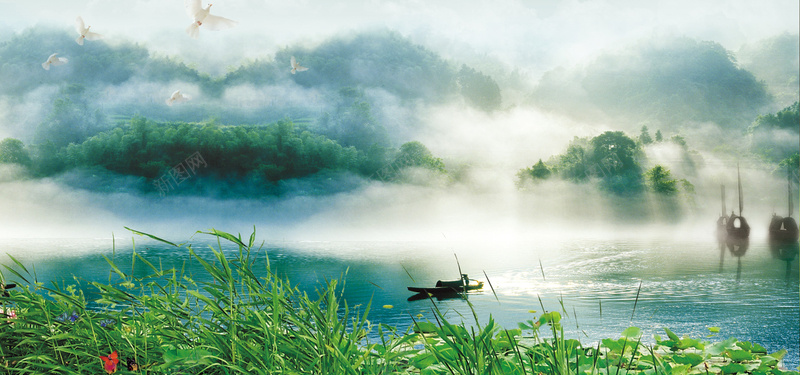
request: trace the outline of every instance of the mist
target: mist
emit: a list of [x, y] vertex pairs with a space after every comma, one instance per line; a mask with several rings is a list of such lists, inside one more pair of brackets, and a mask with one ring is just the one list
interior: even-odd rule
[[[2, 37], [10, 68], [0, 71], [0, 81], [13, 83], [0, 91], [0, 138], [13, 137], [33, 145], [38, 130], [60, 111], [55, 104], [73, 84], [81, 87], [86, 105], [80, 112], [96, 114], [97, 124], [80, 137], [77, 143], [140, 116], [157, 122], [218, 123], [225, 127], [267, 124], [291, 118], [303, 129], [366, 152], [373, 142], [391, 150], [417, 140], [446, 165], [447, 175], [409, 167], [399, 183], [337, 170], [275, 182], [266, 187], [247, 183], [247, 179], [197, 178], [191, 181], [196, 190], [156, 195], [148, 178], [86, 168], [44, 177], [2, 164], [3, 238], [109, 237], [126, 226], [160, 235], [185, 236], [208, 227], [245, 233], [255, 225], [265, 238], [302, 240], [475, 241], [526, 241], [541, 236], [573, 235], [574, 222], [591, 223], [580, 235], [601, 236], [654, 234], [697, 237], [710, 236], [720, 208], [719, 184], [727, 185], [729, 211], [734, 207], [736, 164], [741, 164], [746, 213], [756, 236], [763, 235], [770, 215], [786, 206], [785, 175], [775, 171], [779, 162], [797, 149], [797, 130], [770, 129], [753, 137], [746, 132], [757, 116], [783, 109], [798, 98], [776, 88], [792, 74], [763, 77], [774, 70], [757, 59], [759, 46], [781, 34], [796, 42], [798, 4], [790, 1], [762, 4], [740, 1], [705, 6], [691, 3], [643, 4], [622, 1], [549, 3], [536, 1], [505, 1], [499, 4], [465, 6], [451, 2], [432, 4], [381, 2], [365, 8], [357, 4], [269, 4], [243, 0], [214, 4], [217, 14], [240, 21], [236, 28], [219, 32], [202, 31], [197, 41], [182, 33], [190, 21], [180, 5], [138, 0], [124, 9], [111, 3], [82, 1], [43, 7], [21, 4], [7, 5], [13, 20], [3, 27], [13, 35]], [[517, 171], [563, 154], [572, 140], [619, 130], [636, 139], [642, 126], [686, 139], [686, 149], [667, 142], [642, 147], [641, 167], [667, 166], [676, 179], [687, 179], [694, 187], [694, 195], [662, 196], [646, 191], [632, 197], [608, 194], [596, 178], [578, 183], [555, 177], [519, 188]], [[72, 40], [71, 24], [78, 13], [106, 38], [79, 48]], [[496, 85], [500, 94], [486, 98], [465, 88], [466, 77]], [[46, 72], [36, 67], [57, 47], [71, 62]], [[193, 97], [187, 102], [168, 107], [164, 101], [177, 89]], [[288, 56], [296, 55], [310, 71], [289, 75]], [[765, 160], [757, 144], [781, 146], [775, 160]], [[736, 51], [747, 57], [739, 63], [726, 57]], [[710, 61], [717, 63], [717, 71], [698, 71]], [[29, 48], [37, 52], [29, 59], [18, 50]], [[477, 98], [498, 105], [475, 105]]]

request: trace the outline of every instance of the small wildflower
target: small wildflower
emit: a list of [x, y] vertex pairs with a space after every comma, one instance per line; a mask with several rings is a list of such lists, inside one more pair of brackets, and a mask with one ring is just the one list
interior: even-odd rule
[[104, 362], [103, 366], [105, 371], [109, 374], [113, 374], [117, 369], [117, 364], [119, 363], [117, 351], [113, 351], [109, 356], [100, 356], [100, 359]]
[[109, 329], [113, 328], [114, 324], [116, 323], [115, 320], [111, 319], [106, 319], [99, 322], [100, 326], [104, 328], [109, 328]]
[[66, 312], [60, 315], [55, 319], [62, 322], [66, 322], [68, 321], [72, 323], [76, 321], [80, 318], [77, 312], [73, 311], [69, 313]]
[[8, 309], [0, 308], [0, 315], [3, 315], [9, 319], [5, 322], [8, 323], [12, 325], [14, 324], [11, 319], [13, 319], [17, 318], [17, 316], [16, 311], [12, 309]]

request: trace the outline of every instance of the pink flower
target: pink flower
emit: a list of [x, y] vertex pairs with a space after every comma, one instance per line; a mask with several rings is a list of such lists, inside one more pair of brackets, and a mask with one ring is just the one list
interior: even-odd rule
[[3, 315], [9, 318], [6, 322], [13, 325], [13, 322], [10, 320], [17, 318], [17, 315], [15, 310], [11, 309], [0, 308], [0, 315]]

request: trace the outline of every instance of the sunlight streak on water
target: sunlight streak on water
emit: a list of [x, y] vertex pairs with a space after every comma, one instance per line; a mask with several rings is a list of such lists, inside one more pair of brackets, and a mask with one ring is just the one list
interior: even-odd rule
[[[787, 275], [786, 263], [772, 257], [766, 244], [754, 241], [745, 255], [738, 259], [726, 251], [721, 254], [715, 243], [705, 241], [579, 239], [573, 240], [512, 243], [469, 243], [444, 240], [436, 242], [344, 242], [328, 241], [271, 243], [257, 253], [258, 257], [268, 255], [273, 270], [311, 294], [327, 280], [344, 277], [342, 295], [349, 305], [392, 305], [393, 309], [372, 309], [369, 318], [373, 323], [387, 323], [404, 329], [412, 323], [410, 317], [421, 313], [425, 319], [433, 319], [430, 301], [407, 301], [411, 295], [406, 286], [430, 286], [440, 279], [458, 279], [458, 263], [463, 272], [483, 281], [486, 272], [497, 295], [497, 300], [489, 287], [468, 295], [483, 324], [490, 315], [505, 328], [515, 328], [518, 323], [535, 317], [545, 309], [562, 311], [568, 336], [589, 344], [603, 337], [617, 337], [626, 327], [635, 325], [643, 329], [646, 338], [664, 334], [663, 328], [667, 327], [679, 334], [702, 338], [709, 334], [707, 327], [716, 326], [723, 328], [718, 338], [734, 337], [763, 344], [769, 350], [788, 349], [787, 368], [797, 367], [800, 320], [797, 259], [792, 259]], [[70, 282], [73, 271], [86, 280], [108, 281], [108, 267], [98, 254], [111, 256], [109, 247], [100, 250], [95, 243], [60, 241], [55, 243], [36, 245], [53, 250], [54, 257], [27, 257], [26, 263], [35, 262], [40, 281], [64, 278]], [[158, 259], [165, 268], [186, 266], [191, 273], [200, 274], [200, 265], [190, 257], [187, 250], [163, 247], [137, 238], [136, 251], [151, 260]], [[458, 299], [436, 301], [450, 319], [474, 324], [467, 304]], [[130, 246], [118, 240], [115, 261], [125, 270], [131, 254]], [[210, 244], [194, 238], [196, 252], [206, 258], [211, 256]], [[91, 251], [72, 251], [86, 245]], [[225, 251], [237, 251], [230, 246]]]

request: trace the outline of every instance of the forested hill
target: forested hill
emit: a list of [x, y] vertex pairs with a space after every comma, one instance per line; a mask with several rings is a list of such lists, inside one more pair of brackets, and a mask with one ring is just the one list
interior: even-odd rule
[[[414, 102], [432, 104], [458, 100], [481, 110], [490, 111], [500, 108], [502, 101], [499, 87], [493, 79], [470, 67], [446, 60], [390, 30], [336, 37], [313, 48], [286, 47], [274, 53], [227, 68], [226, 75], [213, 76], [176, 57], [153, 54], [143, 46], [122, 41], [107, 42], [102, 40], [79, 46], [72, 39], [72, 33], [65, 30], [29, 29], [8, 38], [0, 47], [0, 97], [12, 106], [37, 108], [41, 113], [19, 113], [12, 136], [39, 144], [48, 141], [63, 145], [84, 140], [89, 136], [110, 127], [116, 118], [126, 119], [139, 114], [158, 121], [182, 121], [199, 122], [213, 118], [227, 124], [262, 124], [290, 118], [310, 124], [309, 130], [328, 136], [346, 146], [366, 148], [376, 143], [385, 146], [396, 146], [411, 139], [406, 130], [419, 122], [413, 111]], [[176, 88], [193, 99], [178, 106], [169, 107], [164, 102]], [[68, 59], [69, 63], [44, 70], [40, 65], [54, 52]], [[290, 59], [293, 55], [308, 71], [291, 74]], [[401, 116], [389, 112], [386, 107], [403, 107], [409, 115]], [[388, 132], [385, 123], [394, 122]]]
[[609, 51], [580, 67], [556, 69], [544, 75], [532, 96], [533, 101], [543, 107], [582, 119], [608, 119], [634, 125], [632, 131], [648, 121], [665, 129], [677, 129], [686, 123], [712, 122], [726, 128], [743, 132], [757, 115], [764, 113], [771, 100], [765, 84], [739, 65], [734, 54], [715, 42], [694, 40], [687, 38], [648, 39], [621, 51]]
[[[315, 48], [285, 47], [274, 54], [228, 67], [228, 73], [216, 77], [200, 71], [176, 57], [154, 55], [140, 45], [122, 42], [111, 44], [100, 41], [79, 46], [72, 41], [71, 32], [56, 30], [29, 29], [13, 36], [0, 46], [0, 95], [19, 95], [27, 93], [43, 85], [79, 84], [87, 87], [125, 84], [133, 81], [163, 83], [178, 82], [197, 85], [206, 97], [221, 98], [229, 88], [239, 85], [265, 86], [285, 84], [291, 81], [305, 88], [313, 87], [336, 91], [343, 87], [384, 90], [403, 99], [422, 99], [429, 102], [441, 102], [464, 95], [468, 101], [486, 109], [495, 109], [499, 104], [499, 89], [491, 78], [471, 68], [445, 60], [435, 53], [391, 31], [365, 33], [333, 38]], [[69, 63], [48, 72], [39, 66], [53, 52], [69, 59]], [[302, 74], [290, 75], [290, 56], [296, 56], [299, 62], [310, 69]], [[496, 97], [488, 98], [485, 92], [485, 87]]]

